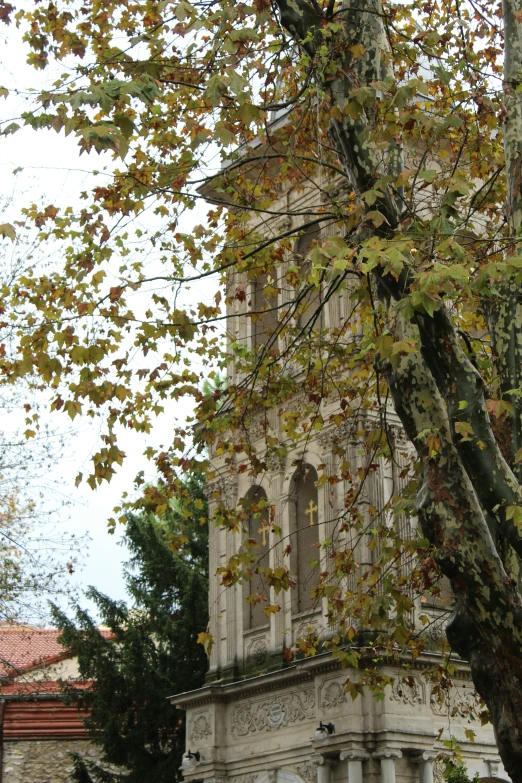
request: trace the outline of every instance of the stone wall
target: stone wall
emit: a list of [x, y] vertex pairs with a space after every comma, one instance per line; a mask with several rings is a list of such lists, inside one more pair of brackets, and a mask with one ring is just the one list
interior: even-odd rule
[[99, 759], [101, 751], [87, 740], [77, 739], [71, 739], [45, 740], [32, 740], [8, 741], [4, 743], [3, 783], [69, 783], [73, 766], [70, 753], [79, 753], [94, 761]]

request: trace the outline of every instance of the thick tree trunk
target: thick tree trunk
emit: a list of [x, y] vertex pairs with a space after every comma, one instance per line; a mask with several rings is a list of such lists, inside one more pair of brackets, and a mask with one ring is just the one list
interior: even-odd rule
[[[394, 325], [399, 332], [414, 329], [423, 350], [400, 359], [397, 367], [383, 366], [399, 417], [424, 466], [424, 482], [417, 498], [418, 517], [424, 534], [436, 548], [436, 558], [444, 574], [450, 578], [456, 604], [446, 632], [453, 649], [470, 662], [474, 684], [488, 706], [504, 766], [515, 783], [522, 783], [522, 602], [518, 586], [522, 547], [522, 536], [507, 512], [508, 506], [522, 506], [522, 490], [514, 455], [522, 447], [521, 406], [517, 397], [509, 397], [514, 406], [510, 452], [506, 461], [495, 439], [486, 409], [482, 379], [462, 350], [448, 313], [443, 307], [432, 317], [417, 315], [416, 326]], [[339, 76], [322, 85], [343, 114], [343, 121], [332, 119], [329, 133], [357, 193], [367, 191], [384, 173], [368, 138], [373, 112], [364, 109], [354, 121], [344, 110], [352, 90], [386, 76], [386, 49], [380, 0], [345, 0], [343, 16], [344, 53], [339, 57]], [[504, 0], [506, 45], [505, 106], [505, 144], [508, 190], [507, 215], [513, 240], [511, 253], [522, 239], [522, 94], [516, 91], [522, 79], [522, 0]], [[522, 304], [514, 278], [501, 286], [500, 297], [488, 309], [502, 394], [521, 388], [522, 364]], [[305, 48], [311, 57], [320, 38], [321, 16], [306, 0], [277, 0], [282, 23], [299, 43], [312, 31]], [[390, 236], [400, 223], [401, 205], [393, 191], [387, 190], [374, 205], [385, 217]], [[409, 290], [409, 271], [398, 281], [376, 269], [381, 291], [399, 300]], [[473, 440], [462, 439], [455, 431], [456, 421], [469, 421], [477, 437]], [[424, 433], [437, 432], [441, 449], [434, 455]], [[358, 42], [364, 46], [364, 55], [353, 60], [349, 47]], [[389, 148], [396, 169], [397, 149]]]
[[[507, 248], [507, 255], [522, 255], [522, 165], [522, 94], [520, 90], [522, 83], [522, 0], [503, 0], [505, 50], [504, 67], [504, 142], [507, 182], [507, 195], [505, 210], [511, 242]], [[511, 465], [520, 482], [522, 479], [522, 461], [515, 462], [515, 456], [522, 447], [522, 401], [518, 395], [522, 389], [522, 296], [519, 283], [514, 275], [498, 285], [498, 293], [494, 300], [485, 302], [485, 309], [492, 340], [500, 394], [513, 406], [508, 448]]]
[[[489, 708], [502, 760], [514, 783], [522, 783], [522, 608], [516, 584], [506, 573], [477, 496], [452, 437], [452, 427], [446, 407], [431, 373], [420, 354], [402, 358], [397, 367], [387, 366], [380, 368], [385, 372], [397, 412], [424, 465], [424, 480], [416, 502], [422, 532], [436, 548], [436, 560], [445, 574], [450, 579], [455, 596], [455, 606], [446, 630], [451, 647], [462, 657], [470, 662], [473, 682]], [[440, 440], [440, 450], [435, 454], [428, 445], [427, 433], [437, 432]]]

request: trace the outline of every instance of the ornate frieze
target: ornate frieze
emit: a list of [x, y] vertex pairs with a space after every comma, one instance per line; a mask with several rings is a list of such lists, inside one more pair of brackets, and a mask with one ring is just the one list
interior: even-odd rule
[[313, 688], [308, 688], [283, 694], [278, 697], [266, 698], [235, 706], [232, 712], [231, 725], [232, 732], [235, 737], [242, 737], [255, 733], [275, 730], [305, 720], [312, 720], [315, 715], [315, 693]]
[[258, 775], [257, 773], [248, 773], [245, 774], [234, 776], [228, 779], [233, 783], [255, 783], [256, 779], [257, 779]]

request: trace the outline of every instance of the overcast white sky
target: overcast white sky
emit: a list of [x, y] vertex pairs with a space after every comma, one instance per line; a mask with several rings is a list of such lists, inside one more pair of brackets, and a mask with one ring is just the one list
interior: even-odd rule
[[[110, 484], [104, 485], [94, 492], [84, 485], [77, 489], [73, 485], [78, 471], [88, 474], [90, 457], [98, 445], [98, 423], [87, 420], [73, 423], [75, 433], [67, 438], [66, 454], [55, 466], [55, 475], [50, 477], [58, 482], [60, 492], [73, 502], [64, 514], [64, 527], [78, 535], [88, 533], [92, 539], [87, 553], [82, 554], [82, 568], [74, 576], [83, 586], [92, 585], [114, 598], [125, 598], [121, 565], [128, 555], [120, 545], [122, 530], [110, 536], [107, 531], [107, 521], [123, 492], [132, 490], [132, 479], [140, 469], [146, 468], [148, 478], [155, 478], [142, 454], [146, 446], [167, 442], [175, 420], [184, 419], [191, 409], [186, 405], [176, 405], [175, 409], [166, 411], [150, 436], [145, 437], [129, 432], [123, 433], [121, 444], [128, 457], [124, 466]], [[0, 197], [14, 197], [9, 216], [4, 215], [0, 223], [13, 216], [20, 206], [32, 201], [61, 206], [77, 203], [77, 193], [88, 188], [95, 181], [89, 171], [111, 165], [110, 155], [79, 155], [75, 137], [48, 131], [34, 131], [26, 127], [12, 135], [0, 138]], [[17, 31], [12, 27], [0, 30], [0, 85], [12, 91], [7, 100], [0, 98], [0, 117], [5, 118], [15, 117], [28, 108], [27, 87], [53, 82], [57, 72], [36, 72], [25, 64], [23, 48]], [[51, 416], [58, 427], [70, 426], [62, 417]], [[213, 284], [209, 283], [209, 299], [213, 294]]]

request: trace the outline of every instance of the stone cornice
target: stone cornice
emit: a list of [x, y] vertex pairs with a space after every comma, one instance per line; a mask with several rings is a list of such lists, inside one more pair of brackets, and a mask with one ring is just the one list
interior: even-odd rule
[[[341, 666], [338, 660], [333, 658], [330, 653], [323, 653], [274, 672], [226, 684], [213, 683], [196, 690], [182, 693], [168, 697], [171, 702], [184, 709], [211, 703], [227, 703], [259, 693], [265, 693], [294, 685], [313, 681], [317, 675], [340, 670]], [[433, 665], [434, 660], [438, 660], [440, 656], [435, 654], [425, 653], [413, 662], [404, 656], [404, 662], [408, 662], [410, 669], [423, 670]], [[454, 660], [458, 672], [455, 676], [468, 681], [471, 677], [468, 664], [462, 661]], [[396, 666], [399, 661], [383, 659], [378, 667]]]

